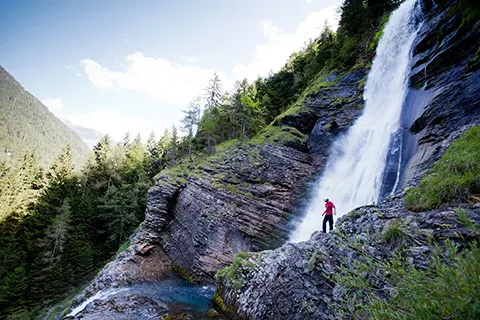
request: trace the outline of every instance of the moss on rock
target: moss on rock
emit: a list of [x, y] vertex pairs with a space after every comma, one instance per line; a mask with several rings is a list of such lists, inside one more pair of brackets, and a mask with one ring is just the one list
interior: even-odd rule
[[215, 309], [223, 315], [227, 316], [227, 317], [232, 319], [236, 319], [238, 318], [236, 312], [235, 307], [227, 305], [224, 301], [222, 297], [222, 294], [221, 289], [217, 289], [214, 294], [213, 298], [212, 299], [212, 303]]
[[285, 145], [289, 143], [295, 143], [304, 144], [307, 140], [307, 135], [303, 134], [297, 129], [293, 127], [287, 126], [277, 126], [271, 125], [259, 135], [250, 142], [259, 144], [264, 143], [269, 143]]
[[231, 266], [220, 269], [216, 275], [217, 282], [219, 280], [225, 283], [229, 287], [231, 287], [237, 290], [241, 289], [244, 283], [244, 273], [248, 273], [252, 270], [255, 265], [251, 260], [253, 257], [253, 253], [243, 252], [239, 252]]

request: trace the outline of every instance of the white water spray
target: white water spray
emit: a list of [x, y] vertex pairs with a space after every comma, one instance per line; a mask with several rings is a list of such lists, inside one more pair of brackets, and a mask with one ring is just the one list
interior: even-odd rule
[[416, 0], [407, 0], [396, 10], [392, 14], [384, 29], [384, 34], [378, 45], [376, 55], [367, 80], [364, 94], [365, 106], [363, 115], [355, 122], [346, 135], [340, 138], [333, 144], [330, 157], [315, 189], [304, 220], [297, 228], [291, 237], [291, 241], [296, 242], [308, 240], [314, 231], [321, 230], [322, 224], [322, 214], [325, 209], [323, 199], [326, 196], [335, 203], [337, 210], [337, 218], [362, 205], [368, 204], [378, 200], [382, 181], [382, 174], [384, 170], [390, 139], [393, 133], [398, 129], [402, 107], [407, 91], [407, 73], [410, 61], [411, 46], [418, 30], [415, 25], [415, 6]]
[[84, 310], [87, 306], [87, 305], [96, 300], [104, 300], [121, 292], [124, 291], [129, 290], [126, 288], [114, 288], [116, 289], [111, 289], [103, 291], [99, 291], [94, 295], [86, 300], [78, 306], [71, 311], [66, 317], [74, 317], [80, 312]]

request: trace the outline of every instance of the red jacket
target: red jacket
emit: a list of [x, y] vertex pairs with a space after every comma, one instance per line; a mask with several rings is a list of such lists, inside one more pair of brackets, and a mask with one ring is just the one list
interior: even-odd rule
[[335, 208], [335, 206], [333, 202], [329, 201], [325, 204], [326, 211], [326, 215], [332, 215], [333, 213], [333, 208]]

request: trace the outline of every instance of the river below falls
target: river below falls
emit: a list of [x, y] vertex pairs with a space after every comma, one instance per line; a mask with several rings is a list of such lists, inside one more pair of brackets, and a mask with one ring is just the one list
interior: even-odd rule
[[158, 319], [167, 315], [178, 316], [183, 315], [180, 319], [205, 319], [207, 311], [212, 308], [211, 302], [215, 289], [213, 286], [196, 286], [182, 279], [160, 281], [155, 283], [141, 284], [116, 288], [98, 292], [87, 300], [72, 310], [66, 318], [71, 319]]

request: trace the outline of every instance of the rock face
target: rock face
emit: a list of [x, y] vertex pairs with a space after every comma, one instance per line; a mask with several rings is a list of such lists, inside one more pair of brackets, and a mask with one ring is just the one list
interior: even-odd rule
[[[294, 140], [283, 140], [280, 145], [268, 142], [253, 144], [237, 144], [196, 165], [186, 165], [175, 179], [167, 173], [162, 176], [150, 192], [145, 220], [137, 237], [144, 242], [159, 244], [174, 263], [174, 268], [199, 280], [211, 280], [219, 269], [231, 263], [236, 254], [243, 251], [258, 251], [278, 247], [286, 241], [292, 215], [302, 204], [295, 200], [300, 198], [307, 186], [306, 182], [318, 171], [331, 142], [329, 137], [347, 128], [360, 113], [363, 104], [356, 83], [366, 75], [365, 71], [357, 71], [332, 81], [330, 85], [311, 94], [305, 99], [301, 112], [280, 118], [277, 124], [282, 128], [292, 127], [300, 132]], [[310, 133], [315, 128], [317, 133], [327, 136], [320, 147], [307, 142], [307, 138], [301, 134]], [[325, 128], [326, 123], [336, 124]]]
[[[327, 234], [317, 233], [309, 241], [296, 244], [290, 243], [274, 250], [251, 254], [246, 264], [236, 270], [234, 278], [241, 279], [241, 287], [234, 279], [217, 275], [218, 289], [223, 298], [224, 304], [234, 309], [238, 319], [336, 319], [333, 304], [340, 303], [345, 289], [339, 284], [334, 282], [332, 276], [341, 264], [343, 268], [351, 268], [364, 252], [378, 259], [390, 259], [397, 248], [403, 245], [406, 249], [405, 255], [409, 265], [420, 266], [427, 264], [429, 252], [428, 239], [434, 239], [441, 242], [450, 239], [457, 242], [460, 247], [467, 242], [478, 238], [477, 234], [460, 223], [456, 212], [452, 210], [437, 210], [413, 215], [403, 208], [401, 196], [375, 207], [371, 206], [358, 209], [339, 220], [336, 231]], [[396, 228], [401, 225], [401, 232], [406, 236], [393, 239], [386, 236], [391, 228]], [[468, 209], [469, 218], [480, 224], [480, 209]], [[384, 288], [386, 284], [379, 280], [376, 284], [378, 288]], [[355, 241], [363, 243], [361, 248], [352, 245]]]
[[413, 65], [410, 80], [411, 88], [403, 114], [402, 124], [410, 132], [404, 142], [404, 156], [405, 161], [402, 182], [404, 186], [423, 173], [442, 155], [447, 145], [442, 141], [454, 138], [473, 124], [480, 123], [480, 66], [476, 61], [480, 58], [478, 50], [480, 43], [480, 20], [474, 25], [462, 25], [462, 18], [460, 14], [452, 14], [457, 8], [458, 1], [436, 1], [424, 0], [422, 2], [427, 12], [426, 20], [419, 32], [413, 48]]

